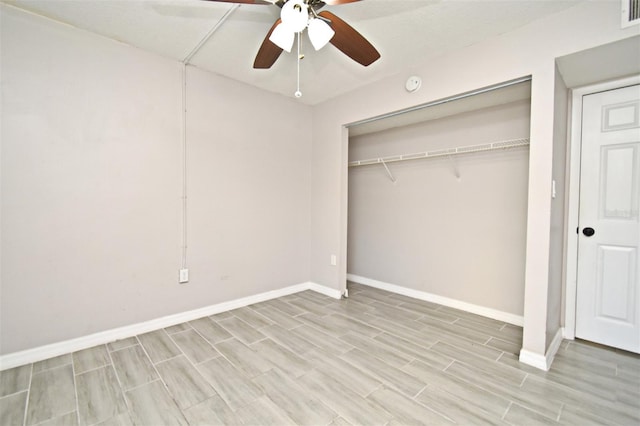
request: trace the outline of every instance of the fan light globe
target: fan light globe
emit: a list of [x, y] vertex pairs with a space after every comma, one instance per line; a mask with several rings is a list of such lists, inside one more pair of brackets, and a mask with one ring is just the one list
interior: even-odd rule
[[333, 37], [335, 34], [335, 32], [327, 23], [320, 19], [315, 18], [311, 19], [308, 25], [308, 34], [311, 42], [315, 49], [315, 50], [319, 50], [325, 46]]
[[282, 6], [281, 15], [282, 23], [293, 32], [298, 33], [304, 30], [308, 24], [309, 16], [308, 5], [301, 0], [289, 0]]
[[288, 28], [281, 22], [274, 30], [270, 36], [269, 40], [276, 45], [289, 53], [290, 52], [294, 42], [295, 33]]

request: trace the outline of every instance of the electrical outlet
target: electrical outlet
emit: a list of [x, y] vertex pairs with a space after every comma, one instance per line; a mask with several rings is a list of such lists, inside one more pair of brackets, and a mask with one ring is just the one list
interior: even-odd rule
[[331, 261], [330, 259], [331, 265], [332, 266], [337, 266], [337, 256], [335, 255], [331, 255]]
[[179, 283], [187, 283], [189, 280], [189, 270], [185, 268], [186, 269], [180, 269], [179, 272]]

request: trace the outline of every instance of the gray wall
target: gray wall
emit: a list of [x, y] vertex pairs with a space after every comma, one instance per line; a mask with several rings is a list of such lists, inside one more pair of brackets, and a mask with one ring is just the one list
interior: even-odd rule
[[[181, 255], [181, 208], [180, 69], [177, 63], [50, 21], [3, 7], [1, 19], [2, 60], [1, 259], [0, 353], [6, 354], [309, 281], [309, 219], [310, 109], [290, 100], [190, 68], [188, 74], [188, 219], [190, 283], [180, 286], [177, 281]], [[275, 121], [264, 112], [277, 110], [287, 121]]]
[[546, 344], [548, 348], [560, 328], [563, 308], [563, 291], [564, 287], [565, 243], [566, 234], [565, 227], [565, 203], [567, 196], [565, 189], [566, 179], [566, 171], [568, 123], [568, 102], [569, 92], [560, 73], [556, 67], [555, 89], [554, 130], [553, 179], [556, 183], [556, 197], [552, 200], [549, 260], [549, 276]]
[[[528, 151], [525, 147], [511, 150], [476, 153], [446, 158], [436, 158], [388, 164], [397, 182], [392, 183], [381, 164], [349, 169], [348, 273], [357, 275], [517, 315], [523, 315], [525, 246], [528, 176]], [[350, 161], [529, 137], [530, 102], [526, 100], [349, 139]]]
[[[523, 313], [525, 242], [527, 199], [528, 152], [525, 147], [511, 150], [487, 152], [388, 164], [397, 182], [391, 183], [382, 165], [349, 168], [349, 205], [348, 272], [357, 275], [518, 315]], [[526, 100], [349, 139], [350, 161], [528, 137], [530, 106]]]

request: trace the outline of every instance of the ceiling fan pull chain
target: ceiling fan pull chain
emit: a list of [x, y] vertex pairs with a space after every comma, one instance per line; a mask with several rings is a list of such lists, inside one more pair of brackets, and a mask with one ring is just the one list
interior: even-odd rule
[[300, 90], [300, 62], [302, 58], [301, 53], [301, 32], [296, 33], [298, 37], [297, 56], [297, 90], [294, 95], [297, 99], [298, 98], [302, 97], [302, 93]]

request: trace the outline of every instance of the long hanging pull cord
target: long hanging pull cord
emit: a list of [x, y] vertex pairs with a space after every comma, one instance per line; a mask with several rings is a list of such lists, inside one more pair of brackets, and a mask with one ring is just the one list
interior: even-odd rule
[[300, 90], [300, 63], [302, 58], [301, 51], [301, 32], [300, 32], [298, 33], [297, 34], [298, 38], [297, 49], [297, 90], [294, 95], [297, 99], [298, 98], [302, 97], [302, 93]]

